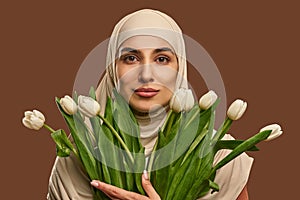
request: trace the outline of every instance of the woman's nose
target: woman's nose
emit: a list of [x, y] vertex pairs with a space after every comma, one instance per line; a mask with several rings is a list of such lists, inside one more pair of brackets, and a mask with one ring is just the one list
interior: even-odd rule
[[154, 77], [153, 76], [151, 63], [146, 63], [142, 65], [140, 71], [139, 78], [139, 82], [144, 83], [152, 82], [154, 81]]

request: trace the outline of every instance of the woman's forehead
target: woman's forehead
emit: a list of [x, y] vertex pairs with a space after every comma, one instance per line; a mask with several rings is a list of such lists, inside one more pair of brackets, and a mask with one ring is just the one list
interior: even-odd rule
[[142, 35], [138, 35], [140, 36], [134, 36], [129, 38], [123, 42], [120, 46], [119, 51], [123, 50], [122, 49], [130, 47], [130, 48], [137, 49], [155, 49], [168, 48], [172, 50], [173, 52], [173, 49], [171, 45], [165, 40], [161, 38], [154, 36]]

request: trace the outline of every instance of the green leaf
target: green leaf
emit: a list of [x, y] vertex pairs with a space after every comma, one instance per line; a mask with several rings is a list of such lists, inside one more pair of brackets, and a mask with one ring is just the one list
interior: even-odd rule
[[193, 169], [196, 167], [192, 161], [193, 161], [192, 156], [187, 159], [187, 160], [182, 166], [176, 169], [173, 168], [172, 170], [174, 170], [174, 174], [172, 178], [168, 180], [167, 185], [169, 186], [166, 190], [165, 198], [163, 198], [161, 199], [170, 200], [177, 199], [175, 200], [185, 199], [178, 196], [180, 195], [189, 189], [189, 186], [188, 186], [184, 184], [189, 183]]
[[[157, 139], [155, 143], [152, 151], [149, 157], [146, 168], [148, 172], [149, 176], [149, 180], [150, 178], [151, 182], [155, 182], [156, 181], [155, 176], [155, 171], [151, 169], [153, 169], [154, 161], [157, 155], [157, 151], [156, 153], [158, 147], [158, 143], [159, 139]], [[164, 137], [161, 131], [161, 129], [159, 129], [158, 132], [158, 138], [162, 136]]]
[[[210, 116], [214, 115], [214, 112], [212, 112], [212, 106], [210, 109], [200, 112], [198, 129], [197, 132], [197, 136], [196, 138], [190, 146], [186, 154], [185, 155], [183, 160], [182, 163], [185, 162], [186, 158], [197, 148], [199, 148], [200, 142], [204, 139], [202, 138], [207, 137], [208, 132], [211, 131], [212, 131], [213, 127], [208, 123], [210, 122], [212, 117]], [[207, 128], [208, 126], [210, 129], [209, 131]], [[199, 152], [197, 155], [200, 154]], [[202, 156], [200, 155], [199, 155], [200, 157]]]
[[90, 87], [89, 94], [89, 96], [95, 100], [96, 100], [96, 95], [94, 87]]
[[58, 156], [63, 157], [67, 157], [69, 156], [71, 151], [76, 151], [72, 144], [66, 135], [64, 131], [60, 129], [61, 130], [54, 131], [56, 132], [51, 133], [51, 136], [56, 144], [57, 157]]
[[[211, 153], [213, 153], [213, 149], [214, 143], [212, 143], [213, 131], [214, 131], [215, 115], [215, 111], [216, 107], [218, 104], [220, 100], [219, 99], [207, 110], [209, 111], [207, 115], [209, 115], [208, 122], [208, 132], [203, 140], [203, 144], [201, 146], [199, 150], [199, 154], [198, 154], [200, 158], [202, 158]], [[200, 120], [201, 122], [201, 118], [200, 116]]]
[[[174, 127], [174, 125], [177, 126], [176, 123], [181, 120], [182, 114], [182, 112], [178, 113], [177, 113], [172, 110], [170, 110], [164, 123], [161, 129], [161, 130], [166, 138], [169, 138], [168, 141], [172, 140], [175, 137], [173, 136], [169, 137], [171, 131]], [[180, 119], [178, 119], [179, 117]]]
[[136, 188], [133, 186], [136, 186], [132, 183], [134, 183], [134, 178], [135, 178], [133, 173], [132, 172], [132, 166], [129, 166], [130, 163], [129, 163], [125, 157], [124, 156], [122, 162], [123, 160], [124, 171], [126, 190], [131, 191], [135, 191]]
[[114, 142], [113, 137], [110, 131], [106, 126], [102, 125], [99, 130], [98, 135], [99, 133], [98, 147], [101, 157], [101, 164], [103, 172], [103, 181], [109, 184], [112, 184], [112, 177], [110, 177], [115, 175], [110, 174], [110, 171], [108, 166], [108, 162], [111, 164], [116, 164], [114, 165], [118, 164], [114, 162], [115, 158], [115, 157], [113, 154], [114, 150], [113, 152]]
[[202, 129], [202, 131], [193, 142], [190, 146], [187, 152], [187, 153], [184, 154], [184, 157], [181, 164], [182, 165], [188, 157], [196, 148], [205, 136], [207, 134], [208, 130], [206, 129]]
[[[150, 163], [154, 166], [150, 166], [150, 168], [159, 169], [154, 174], [155, 184], [158, 189], [158, 193], [163, 196], [164, 196], [169, 186], [170, 182], [169, 180], [172, 176], [170, 171], [171, 165], [176, 159], [175, 154], [176, 142], [179, 135], [178, 130], [179, 132], [182, 117], [183, 113], [172, 112], [168, 118], [169, 120], [168, 125], [159, 130], [158, 135], [157, 147], [156, 150], [162, 149], [167, 146], [164, 150], [158, 151], [153, 153], [150, 158]], [[162, 168], [161, 167], [162, 163], [170, 164]], [[154, 159], [153, 165], [152, 163], [153, 157]], [[172, 126], [169, 125], [172, 124]]]
[[173, 158], [178, 158], [186, 152], [192, 143], [196, 138], [198, 134], [197, 132], [199, 124], [199, 119], [200, 113], [199, 106], [197, 105], [189, 112], [184, 114], [182, 118], [181, 123], [179, 126], [179, 130], [177, 134], [176, 135], [176, 146], [174, 146], [174, 154]]
[[225, 134], [227, 133], [230, 128], [233, 121], [227, 117], [223, 123], [215, 134], [213, 138], [213, 140], [212, 144], [214, 144], [218, 141], [222, 139]]
[[115, 99], [114, 100], [113, 109], [114, 109], [113, 113], [114, 119], [114, 126], [118, 127], [118, 131], [120, 135], [131, 152], [135, 152], [135, 153], [139, 152], [142, 147], [143, 149], [143, 147], [140, 142], [139, 137], [140, 139], [140, 131], [139, 126], [128, 104], [124, 98], [118, 93], [114, 90], [113, 89]]
[[[216, 151], [223, 149], [231, 149], [231, 150], [235, 148], [239, 145], [245, 141], [241, 140], [219, 140], [216, 144], [214, 148], [215, 148]], [[247, 150], [248, 151], [258, 151], [259, 149], [255, 146], [252, 147]]]
[[212, 192], [216, 191], [219, 191], [219, 187], [218, 184], [210, 180], [209, 181], [209, 187], [214, 191]]
[[208, 179], [209, 179], [213, 164], [213, 154], [211, 153], [208, 154], [204, 156], [206, 157], [201, 157], [200, 162], [196, 165], [198, 165], [198, 169], [195, 171], [197, 171], [194, 176], [195, 177], [194, 184], [191, 186], [189, 191], [187, 195], [186, 194], [186, 199], [196, 199], [200, 194], [201, 192], [201, 195], [206, 194], [209, 190], [209, 183]]
[[220, 168], [232, 160], [239, 155], [253, 147], [256, 144], [266, 139], [271, 134], [271, 130], [267, 130], [267, 131], [260, 132], [243, 142], [235, 148], [224, 158], [214, 167], [214, 171]]
[[[126, 179], [125, 181], [126, 175], [124, 171], [123, 173], [125, 167], [123, 163], [126, 155], [122, 154], [121, 146], [122, 146], [115, 134], [113, 133], [108, 124], [112, 125], [114, 120], [112, 114], [113, 110], [113, 106], [112, 102], [110, 98], [108, 98], [106, 104], [104, 119], [102, 119], [106, 121], [101, 125], [98, 135], [99, 140], [98, 141], [98, 147], [102, 155], [101, 159], [103, 168], [105, 171], [105, 175], [104, 179], [111, 184], [116, 186], [120, 188], [126, 188]], [[115, 127], [115, 132], [118, 129]], [[118, 134], [120, 133], [115, 133]]]
[[208, 193], [210, 189], [209, 185], [209, 181], [208, 180], [204, 180], [200, 185], [199, 187], [197, 184], [197, 188], [198, 187], [196, 192], [192, 193], [190, 192], [188, 196], [187, 194], [187, 198], [190, 199], [196, 199], [200, 198], [204, 196]]
[[78, 103], [78, 95], [76, 91], [74, 91], [73, 94], [73, 99], [76, 103], [77, 105]]
[[56, 102], [58, 107], [68, 126], [70, 130], [73, 139], [75, 143], [78, 150], [80, 159], [88, 174], [91, 180], [92, 179], [97, 179], [99, 178], [99, 174], [96, 170], [96, 161], [92, 153], [86, 145], [82, 138], [78, 136], [78, 133], [82, 133], [81, 134], [85, 133], [84, 127], [76, 125], [74, 121], [73, 116], [66, 114], [60, 105], [59, 100], [59, 98], [56, 98]]
[[142, 181], [141, 183], [142, 178], [142, 174], [144, 169], [145, 169], [145, 159], [144, 152], [145, 148], [142, 148], [139, 152], [135, 157], [135, 168], [134, 172], [137, 172], [135, 173], [134, 174], [135, 178], [135, 182], [137, 189], [140, 194], [145, 195], [145, 192], [142, 186]]
[[208, 125], [209, 121], [211, 118], [212, 109], [210, 107], [210, 109], [203, 111], [200, 112], [199, 121], [198, 129], [197, 132], [198, 134], [202, 133], [203, 130], [206, 126], [206, 129], [209, 129], [211, 125]]

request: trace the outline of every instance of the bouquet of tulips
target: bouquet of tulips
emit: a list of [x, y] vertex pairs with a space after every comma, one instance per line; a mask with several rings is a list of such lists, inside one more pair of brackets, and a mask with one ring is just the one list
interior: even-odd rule
[[[158, 193], [163, 200], [194, 200], [203, 196], [210, 191], [219, 191], [219, 186], [214, 182], [216, 171], [245, 151], [254, 151], [258, 149], [255, 145], [261, 141], [275, 138], [282, 134], [281, 127], [276, 124], [269, 125], [260, 130], [257, 134], [246, 140], [221, 140], [229, 129], [232, 122], [240, 118], [246, 110], [247, 103], [241, 100], [234, 101], [229, 107], [225, 121], [217, 131], [214, 130], [215, 110], [219, 100], [214, 92], [210, 91], [200, 98], [199, 103], [195, 104], [191, 90], [181, 89], [175, 92], [170, 102], [170, 110], [163, 126], [159, 128], [158, 138], [147, 163], [145, 163], [144, 147], [140, 143], [139, 126], [128, 104], [121, 95], [113, 90], [113, 99], [108, 98], [104, 115], [100, 115], [100, 106], [96, 100], [94, 89], [92, 87], [89, 96], [79, 96], [75, 94], [73, 98], [67, 95], [62, 98], [56, 98], [57, 105], [69, 128], [72, 138], [72, 142], [63, 130], [54, 130], [46, 124], [44, 115], [36, 110], [26, 112], [22, 122], [28, 128], [38, 130], [43, 126], [51, 132], [51, 136], [55, 142], [57, 155], [63, 157], [69, 156], [71, 152], [81, 161], [88, 175], [91, 180], [97, 179], [127, 190], [145, 194], [141, 184], [141, 175], [145, 169], [148, 171], [150, 180]], [[228, 155], [215, 165], [213, 165], [214, 156], [221, 149], [232, 149]], [[98, 190], [94, 190], [95, 199], [109, 199], [105, 194]]]

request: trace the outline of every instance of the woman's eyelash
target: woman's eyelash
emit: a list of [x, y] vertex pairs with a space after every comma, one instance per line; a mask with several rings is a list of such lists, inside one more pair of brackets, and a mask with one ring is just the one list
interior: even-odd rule
[[[171, 59], [169, 57], [165, 56], [158, 56], [160, 57], [156, 58], [156, 61], [161, 62], [169, 62]], [[162, 59], [163, 59], [163, 60], [162, 61]]]
[[139, 58], [137, 56], [133, 55], [121, 55], [120, 58], [120, 60], [128, 60], [129, 58], [133, 59], [134, 58], [138, 60]]
[[123, 55], [125, 56], [121, 56], [120, 60], [124, 63], [129, 65], [133, 64], [137, 64], [140, 60], [140, 58], [138, 56], [134, 55]]

